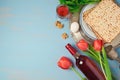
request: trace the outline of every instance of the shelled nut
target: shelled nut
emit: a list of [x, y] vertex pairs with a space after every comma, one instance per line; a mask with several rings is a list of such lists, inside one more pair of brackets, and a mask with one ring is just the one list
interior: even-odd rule
[[62, 36], [63, 39], [67, 39], [69, 37], [67, 33], [63, 33]]
[[60, 21], [56, 21], [55, 24], [57, 28], [62, 29], [64, 26]]

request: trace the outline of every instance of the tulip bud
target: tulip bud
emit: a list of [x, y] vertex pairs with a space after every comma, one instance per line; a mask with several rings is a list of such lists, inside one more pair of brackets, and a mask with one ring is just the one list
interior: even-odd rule
[[72, 65], [72, 63], [69, 58], [68, 58], [64, 56], [62, 57], [61, 57], [57, 64], [58, 64], [59, 67], [63, 69], [69, 69]]
[[83, 39], [82, 39], [77, 43], [77, 47], [81, 50], [86, 51], [88, 48], [88, 43]]
[[103, 41], [102, 40], [98, 40], [98, 39], [94, 41], [93, 46], [96, 51], [101, 51], [103, 45]]

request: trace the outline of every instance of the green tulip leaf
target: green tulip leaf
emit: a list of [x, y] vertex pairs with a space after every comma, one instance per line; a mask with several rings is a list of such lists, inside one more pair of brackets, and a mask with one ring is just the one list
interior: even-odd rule
[[106, 73], [107, 79], [108, 80], [112, 80], [112, 76], [109, 65], [106, 54], [104, 47], [102, 47], [102, 53], [105, 65], [104, 66], [105, 69], [104, 69]]
[[86, 55], [93, 59], [99, 64], [100, 64], [99, 61], [99, 59], [95, 57], [95, 56], [88, 52], [84, 52]]

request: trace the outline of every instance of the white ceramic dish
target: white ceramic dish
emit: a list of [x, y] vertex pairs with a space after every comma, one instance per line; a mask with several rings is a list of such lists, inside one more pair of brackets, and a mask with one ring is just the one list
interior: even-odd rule
[[84, 33], [90, 38], [94, 40], [95, 38], [96, 40], [96, 38], [95, 34], [94, 34], [89, 26], [84, 22], [83, 17], [83, 13], [88, 10], [94, 7], [96, 4], [89, 4], [85, 6], [84, 6], [82, 10], [81, 11], [80, 16], [79, 20], [80, 18], [79, 22]]
[[[83, 13], [88, 10], [92, 8], [97, 5], [97, 3], [95, 4], [89, 4], [83, 7], [80, 14], [79, 22], [81, 26], [82, 31], [90, 38], [93, 40], [97, 38], [96, 37], [94, 33], [88, 25], [84, 22], [83, 17]], [[118, 36], [116, 36], [118, 37], [114, 39], [111, 43], [112, 46], [115, 47], [120, 45], [120, 35]]]

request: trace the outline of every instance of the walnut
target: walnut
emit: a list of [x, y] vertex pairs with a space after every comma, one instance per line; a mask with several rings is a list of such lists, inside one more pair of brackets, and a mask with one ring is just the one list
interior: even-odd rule
[[55, 21], [57, 22], [55, 24], [57, 28], [61, 29], [65, 26], [59, 21]]
[[67, 33], [63, 33], [62, 36], [63, 39], [67, 39], [69, 37]]

